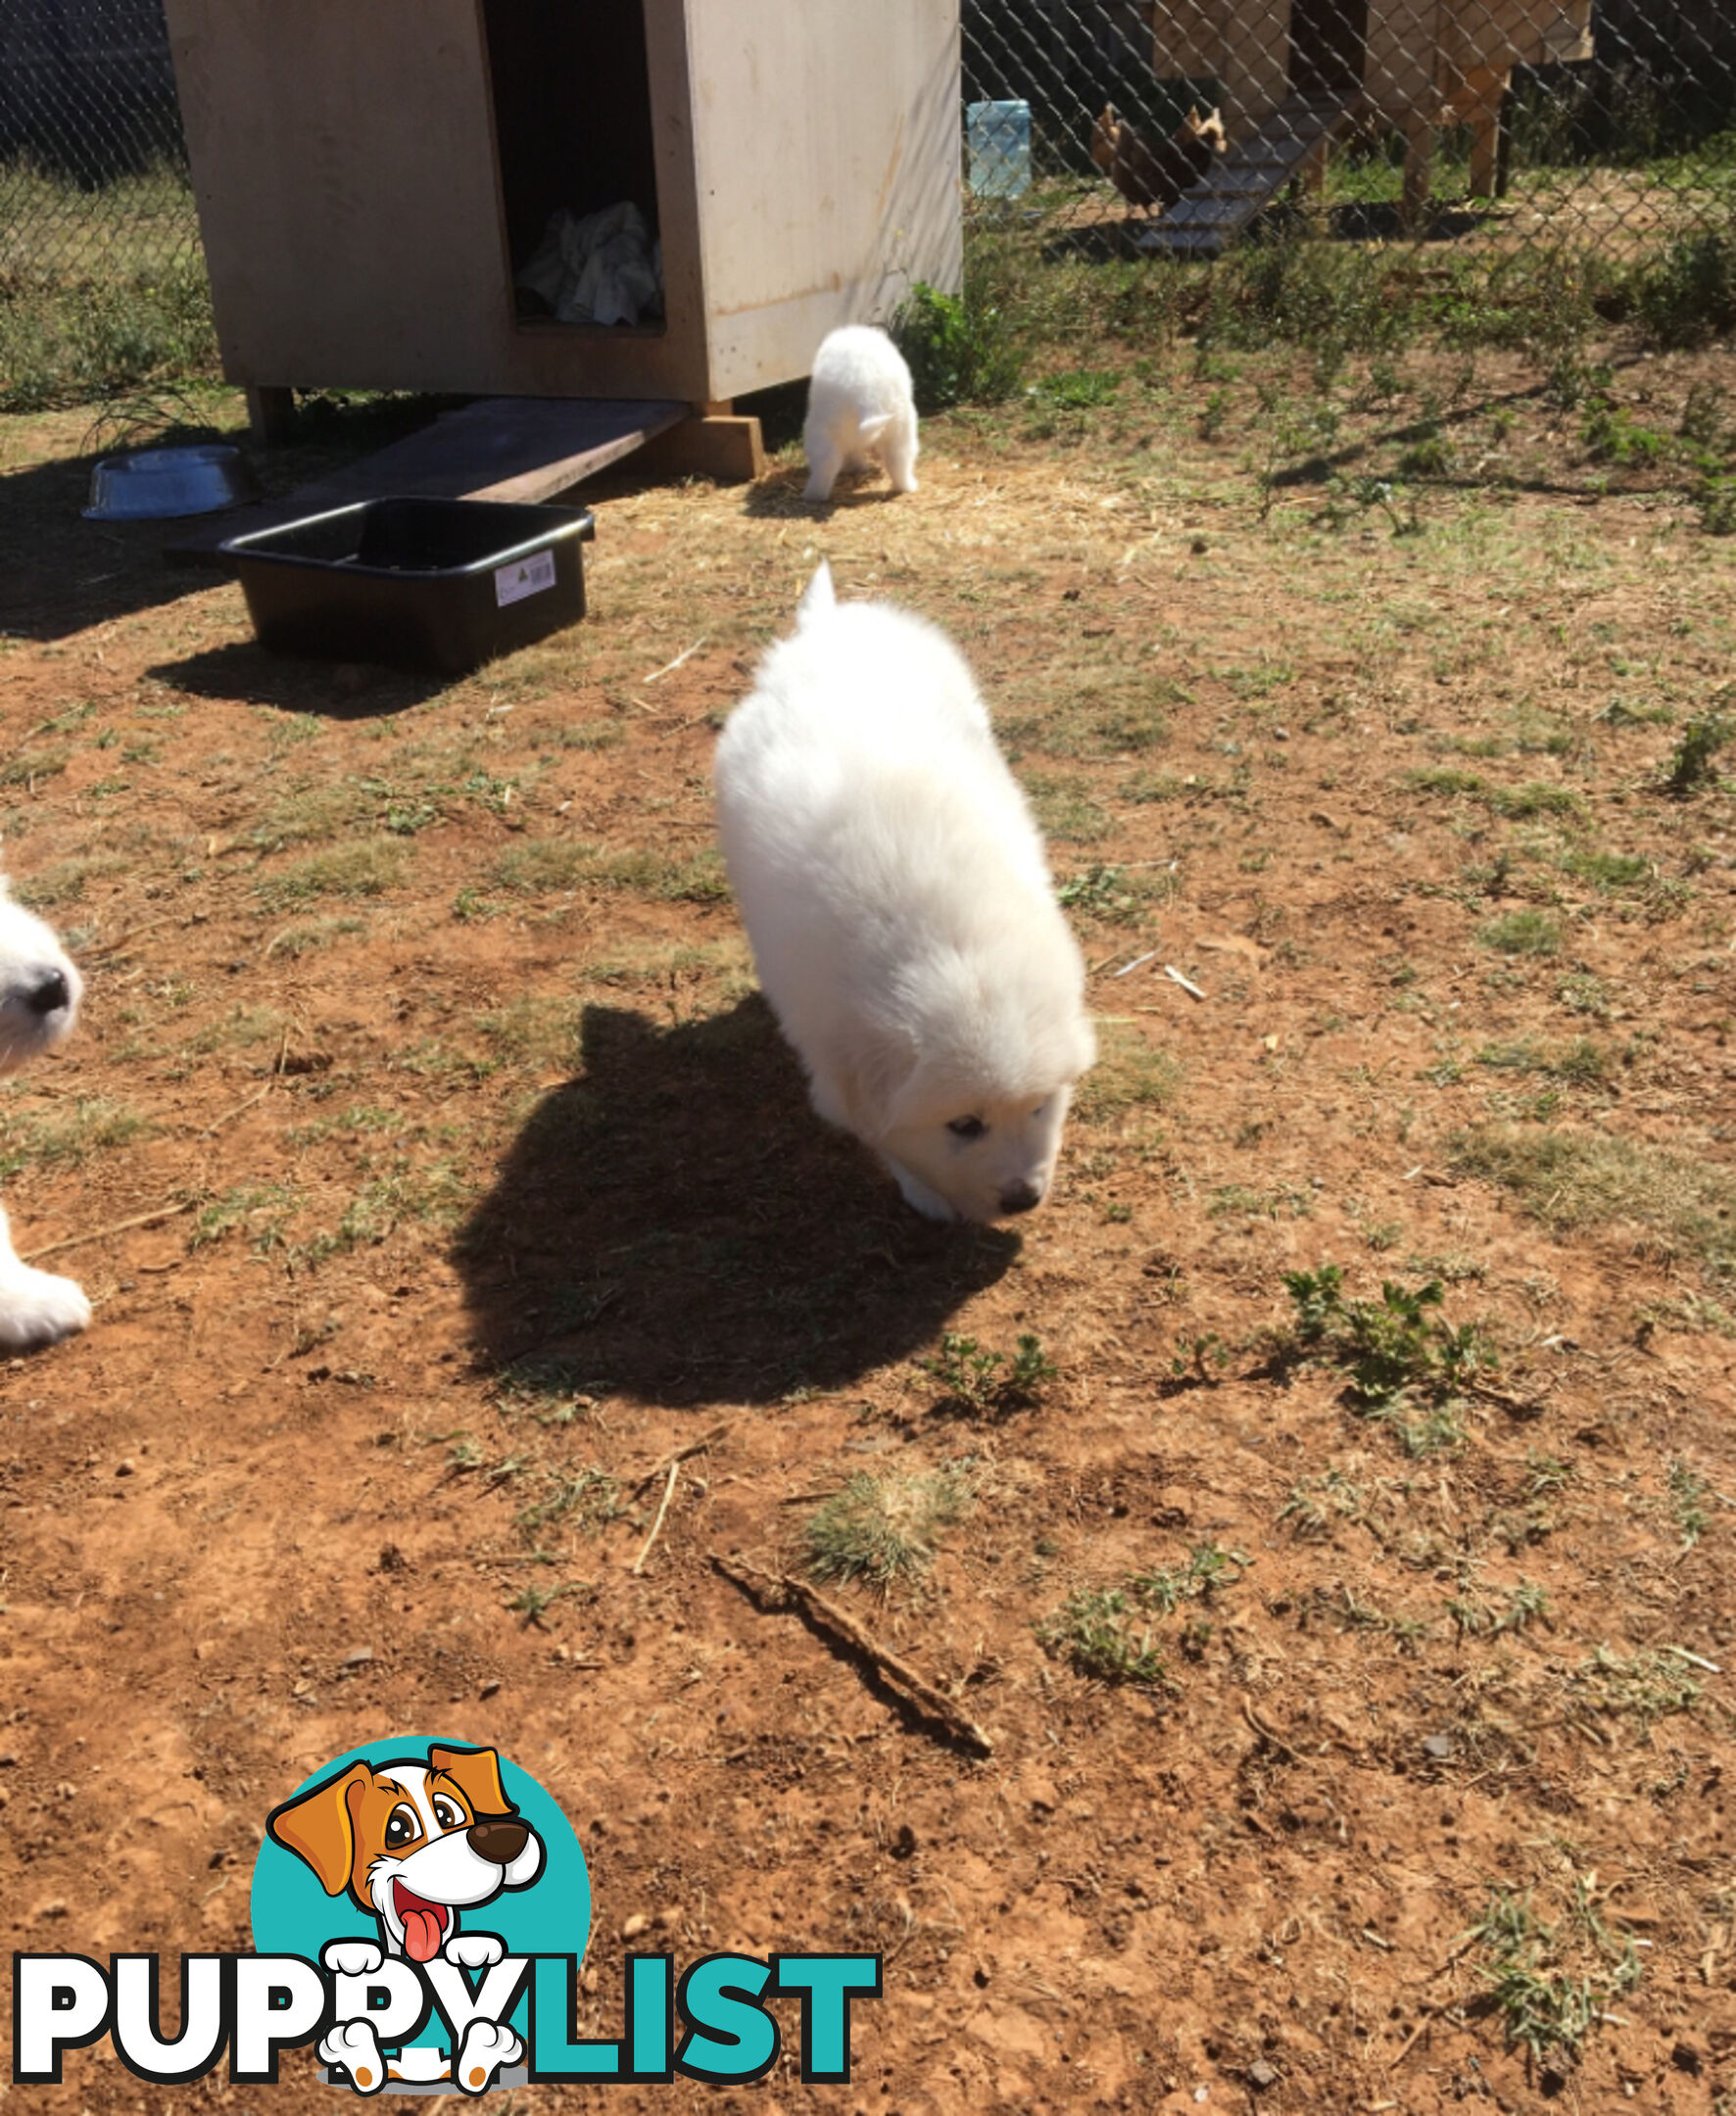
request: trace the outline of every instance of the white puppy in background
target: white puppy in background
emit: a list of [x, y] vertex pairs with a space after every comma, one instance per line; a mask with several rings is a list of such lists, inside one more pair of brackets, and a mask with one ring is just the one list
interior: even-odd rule
[[839, 605], [824, 562], [799, 604], [796, 634], [769, 651], [752, 695], [730, 718], [716, 749], [715, 779], [722, 848], [766, 996], [808, 1073], [813, 1108], [874, 1149], [916, 1210], [938, 1220], [990, 1221], [1035, 1208], [1048, 1190], [1074, 1083], [1095, 1059], [1081, 952], [1055, 899], [1041, 842], [1021, 792], [1000, 755], [968, 666], [941, 634], [922, 619], [881, 602]]
[[804, 449], [810, 469], [804, 497], [822, 503], [830, 499], [837, 478], [845, 468], [866, 469], [882, 462], [896, 492], [917, 490], [918, 425], [908, 366], [886, 332], [872, 326], [846, 326], [831, 332], [820, 345], [811, 376], [804, 429]]
[[[0, 877], [0, 1074], [13, 1074], [36, 1054], [59, 1046], [72, 1030], [82, 990], [80, 976], [46, 924], [13, 900], [4, 877]], [[5, 1212], [0, 1211], [0, 1346], [16, 1350], [50, 1343], [89, 1326], [91, 1306], [75, 1281], [27, 1267], [15, 1255]]]

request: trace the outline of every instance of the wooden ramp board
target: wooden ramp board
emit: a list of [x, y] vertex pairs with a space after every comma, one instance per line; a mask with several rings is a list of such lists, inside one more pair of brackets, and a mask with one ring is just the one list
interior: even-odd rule
[[291, 496], [177, 526], [165, 552], [169, 562], [226, 570], [218, 546], [230, 537], [274, 526], [328, 508], [389, 495], [419, 495], [523, 504], [548, 502], [689, 418], [691, 407], [679, 402], [497, 398], [475, 402], [444, 414], [418, 432], [301, 488]]
[[1259, 216], [1292, 182], [1323, 162], [1334, 138], [1348, 126], [1357, 110], [1359, 97], [1327, 98], [1292, 96], [1248, 138], [1229, 152], [1151, 227], [1133, 240], [1133, 248], [1144, 254], [1210, 257], [1218, 254]]

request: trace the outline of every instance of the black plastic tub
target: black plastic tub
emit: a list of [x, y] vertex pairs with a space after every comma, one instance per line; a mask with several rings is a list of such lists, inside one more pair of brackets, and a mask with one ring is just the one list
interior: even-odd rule
[[220, 548], [240, 578], [257, 638], [269, 650], [316, 657], [372, 661], [448, 675], [465, 674], [490, 658], [523, 648], [582, 618], [586, 608], [581, 543], [594, 535], [594, 516], [584, 509], [417, 497], [370, 500], [229, 539]]

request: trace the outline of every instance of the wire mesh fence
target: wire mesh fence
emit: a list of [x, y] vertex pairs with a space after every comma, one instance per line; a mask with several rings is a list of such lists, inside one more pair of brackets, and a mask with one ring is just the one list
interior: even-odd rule
[[[1497, 257], [1571, 248], [1616, 264], [1705, 236], [1736, 301], [1736, 9], [1729, 0], [962, 0], [962, 162], [968, 212], [1001, 229], [1165, 260], [1213, 260], [1272, 226], [1300, 225], [1344, 243], [1425, 242]], [[215, 356], [209, 303], [162, 0], [0, 0], [0, 405], [26, 407]]]
[[0, 286], [76, 282], [152, 271], [197, 257], [199, 244], [162, 0], [0, 0]]
[[978, 210], [1158, 257], [1207, 259], [1301, 208], [1327, 234], [1351, 240], [1431, 240], [1511, 250], [1577, 243], [1612, 259], [1703, 229], [1725, 235], [1736, 225], [1736, 13], [1725, 0], [963, 0], [963, 66], [967, 187]]

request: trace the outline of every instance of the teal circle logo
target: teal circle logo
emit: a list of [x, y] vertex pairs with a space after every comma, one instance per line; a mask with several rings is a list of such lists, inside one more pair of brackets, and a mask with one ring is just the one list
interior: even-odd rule
[[[591, 1932], [591, 1874], [571, 1824], [534, 1778], [495, 1749], [414, 1735], [352, 1748], [305, 1780], [270, 1815], [254, 1868], [254, 1946], [265, 1955], [302, 1955], [314, 1962], [327, 1941], [380, 1941], [386, 1951], [425, 1960], [458, 1932], [495, 1932], [513, 1955], [582, 1955]], [[513, 1820], [526, 1830], [514, 1844]]]
[[[531, 1775], [493, 1749], [429, 1736], [370, 1741], [333, 1759], [270, 1812], [252, 1879], [251, 1913], [256, 1950], [321, 1963], [334, 1943], [349, 1943], [341, 1966], [372, 1971], [396, 1958], [422, 1971], [483, 1973], [502, 1956], [584, 1955], [590, 1932], [591, 1895], [587, 1865], [575, 1832], [555, 1801]], [[360, 2044], [390, 2082], [442, 2077], [438, 2017], [386, 2058], [377, 2044]], [[362, 2084], [340, 2044], [320, 2043], [334, 2083]], [[521, 1996], [505, 2025], [524, 2036], [526, 2001]]]

